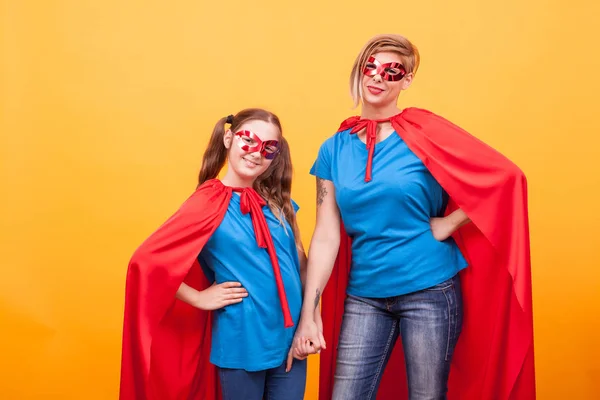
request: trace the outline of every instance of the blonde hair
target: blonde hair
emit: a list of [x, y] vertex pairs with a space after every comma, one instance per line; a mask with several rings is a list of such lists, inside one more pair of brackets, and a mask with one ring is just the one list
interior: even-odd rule
[[407, 73], [416, 74], [420, 63], [420, 57], [418, 49], [406, 37], [396, 34], [381, 34], [370, 39], [364, 46], [355, 60], [350, 77], [350, 89], [355, 107], [359, 105], [363, 95], [361, 81], [362, 83], [363, 70], [369, 57], [378, 52], [393, 52], [399, 54], [402, 59]]

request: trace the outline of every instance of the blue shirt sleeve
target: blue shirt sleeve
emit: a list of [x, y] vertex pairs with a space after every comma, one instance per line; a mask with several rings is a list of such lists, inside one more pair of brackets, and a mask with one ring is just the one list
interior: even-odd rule
[[299, 206], [292, 198], [291, 201], [295, 214], [296, 213], [297, 213], [300, 207]]
[[331, 163], [332, 153], [333, 137], [331, 137], [322, 144], [319, 150], [318, 156], [311, 169], [310, 174], [320, 178], [332, 181]]

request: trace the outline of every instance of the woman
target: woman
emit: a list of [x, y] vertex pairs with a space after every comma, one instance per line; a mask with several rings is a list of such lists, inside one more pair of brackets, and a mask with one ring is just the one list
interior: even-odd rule
[[[530, 273], [525, 184], [523, 173], [507, 159], [450, 122], [430, 112], [417, 108], [398, 109], [398, 95], [410, 87], [421, 61], [416, 47], [401, 35], [382, 35], [372, 38], [358, 55], [351, 73], [351, 91], [356, 104], [362, 103], [362, 116], [349, 118], [321, 147], [311, 173], [317, 177], [317, 221], [310, 248], [304, 304], [294, 352], [301, 357], [325, 348], [312, 317], [335, 263], [334, 277], [323, 297], [324, 336], [333, 352], [321, 352], [321, 399], [375, 399], [388, 361], [392, 366], [377, 398], [398, 399], [407, 391], [410, 399], [445, 399], [451, 375], [451, 395], [461, 399], [530, 398], [534, 394]], [[408, 390], [401, 385], [402, 365], [391, 354], [398, 337], [402, 343]], [[453, 357], [462, 365], [450, 374]], [[463, 293], [468, 317], [463, 325]], [[460, 335], [463, 346], [453, 354]], [[512, 352], [507, 358], [502, 351]]]
[[[121, 399], [239, 399], [258, 400], [303, 399], [307, 360], [292, 360], [290, 349], [301, 307], [305, 260], [295, 215], [297, 207], [290, 197], [292, 168], [289, 149], [276, 115], [261, 109], [248, 109], [217, 122], [204, 156], [197, 189], [175, 214], [170, 218], [137, 249], [130, 262], [127, 277], [121, 385]], [[216, 179], [227, 159], [228, 171], [221, 180]]]

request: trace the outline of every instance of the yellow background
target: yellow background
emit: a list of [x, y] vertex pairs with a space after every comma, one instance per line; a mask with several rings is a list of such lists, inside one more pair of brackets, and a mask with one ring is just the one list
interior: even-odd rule
[[[598, 95], [600, 91], [597, 17], [600, 8], [594, 0], [517, 1], [437, 0], [394, 2], [305, 0], [301, 2], [270, 1], [26, 0], [1, 1], [0, 232], [2, 277], [0, 281], [0, 397], [4, 399], [115, 399], [118, 391], [124, 277], [128, 260], [135, 247], [165, 219], [193, 189], [205, 144], [216, 119], [249, 106], [264, 106], [279, 114], [292, 147], [295, 166], [294, 197], [301, 204], [300, 224], [307, 247], [314, 223], [314, 180], [307, 174], [321, 142], [335, 131], [340, 121], [353, 113], [347, 85], [351, 64], [362, 45], [373, 33], [400, 32], [415, 42], [422, 52], [422, 66], [412, 88], [401, 99], [401, 106], [414, 105], [431, 109], [458, 123], [514, 160], [526, 172], [529, 181], [533, 268], [537, 378], [539, 399], [593, 399], [600, 393], [600, 328], [599, 149]], [[306, 399], [315, 399], [317, 389], [317, 358], [312, 358]]]

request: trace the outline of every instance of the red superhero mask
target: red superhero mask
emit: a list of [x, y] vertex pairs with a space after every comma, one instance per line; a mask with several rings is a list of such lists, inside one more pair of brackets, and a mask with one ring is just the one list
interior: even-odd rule
[[249, 152], [258, 152], [267, 159], [270, 160], [274, 159], [279, 152], [279, 141], [275, 140], [262, 141], [256, 134], [248, 130], [242, 130], [235, 133], [235, 136], [239, 137], [238, 145], [243, 150]]
[[383, 80], [390, 81], [398, 81], [402, 79], [406, 75], [406, 71], [404, 67], [401, 63], [393, 62], [382, 64], [376, 59], [372, 55], [368, 60], [363, 70], [364, 75], [372, 77], [372, 76], [379, 75], [381, 76]]

